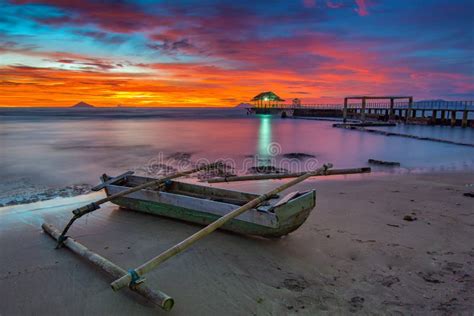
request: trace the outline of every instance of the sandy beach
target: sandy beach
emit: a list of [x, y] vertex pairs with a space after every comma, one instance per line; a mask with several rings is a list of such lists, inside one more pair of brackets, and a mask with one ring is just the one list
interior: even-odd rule
[[[101, 193], [0, 208], [0, 277], [0, 315], [26, 315], [39, 314], [62, 315], [148, 315], [284, 315], [349, 314], [372, 315], [377, 314], [472, 315], [474, 308], [474, 199], [462, 195], [474, 190], [474, 172], [451, 172], [426, 174], [343, 176], [311, 179], [297, 186], [299, 190], [317, 188], [317, 206], [303, 226], [288, 236], [275, 240], [245, 236], [219, 231], [206, 238], [184, 253], [166, 262], [157, 270], [147, 275], [147, 284], [172, 296], [177, 304], [169, 313], [152, 307], [143, 299], [127, 290], [115, 294], [109, 287], [111, 279], [66, 249], [54, 250], [54, 241], [42, 232], [40, 225], [45, 221], [62, 228], [70, 216], [70, 210], [99, 197]], [[126, 269], [135, 267], [198, 230], [199, 226], [120, 209], [111, 203], [79, 220], [70, 232], [71, 236]], [[220, 184], [221, 187], [252, 190], [253, 183]], [[282, 181], [268, 181], [258, 187], [260, 191], [277, 186]]]
[[186, 316], [385, 315], [474, 316], [474, 1], [397, 1], [357, 0], [237, 1], [224, 0], [188, 1], [0, 0], [0, 316], [153, 315]]

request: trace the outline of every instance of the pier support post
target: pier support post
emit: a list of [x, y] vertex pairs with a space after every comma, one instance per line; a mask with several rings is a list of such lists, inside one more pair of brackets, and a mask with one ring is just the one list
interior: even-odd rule
[[432, 125], [436, 125], [437, 121], [437, 110], [433, 110], [432, 112], [431, 123]]
[[416, 118], [417, 112], [416, 108], [415, 110], [414, 108], [411, 113], [412, 114], [412, 118]]
[[401, 120], [403, 116], [402, 117], [403, 111], [404, 110], [400, 109], [398, 111], [398, 119]]
[[344, 100], [343, 116], [343, 121], [345, 124], [347, 120], [348, 104], [348, 100], [346, 97]]
[[425, 118], [425, 112], [424, 108], [421, 112], [421, 117], [424, 118]]
[[407, 123], [409, 119], [410, 114], [413, 106], [413, 98], [410, 97], [409, 100], [408, 107], [405, 118], [405, 122]]
[[464, 128], [467, 127], [468, 123], [468, 112], [469, 111], [465, 110], [463, 112], [462, 122], [461, 126]]
[[454, 111], [451, 111], [451, 127], [454, 127], [456, 124], [456, 111], [452, 110]]
[[441, 112], [441, 125], [444, 125], [445, 124], [446, 116], [446, 112], [447, 111], [443, 110]]
[[394, 116], [394, 100], [392, 97], [390, 100], [390, 105], [389, 120], [392, 120]]
[[364, 123], [365, 119], [366, 103], [366, 101], [365, 96], [362, 100], [362, 105], [360, 118]]

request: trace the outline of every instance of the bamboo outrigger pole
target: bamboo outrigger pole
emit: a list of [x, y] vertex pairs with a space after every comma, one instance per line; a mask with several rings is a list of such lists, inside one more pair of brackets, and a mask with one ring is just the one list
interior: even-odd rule
[[184, 240], [143, 264], [137, 268], [124, 275], [111, 283], [112, 290], [116, 291], [128, 286], [134, 286], [138, 282], [142, 282], [143, 280], [142, 276], [156, 268], [158, 265], [172, 257], [182, 252], [199, 240], [208, 235], [223, 225], [230, 220], [251, 209], [278, 193], [286, 189], [303, 181], [312, 176], [325, 173], [328, 169], [332, 167], [332, 164], [325, 164], [323, 167], [311, 172], [308, 172], [291, 181], [280, 186], [248, 202], [242, 206], [221, 217], [215, 221]]
[[[305, 174], [305, 172], [301, 172], [297, 173], [275, 174], [252, 175], [236, 176], [213, 178], [207, 180], [208, 183], [235, 182], [236, 181], [262, 180], [275, 179], [296, 178]], [[336, 169], [329, 170], [323, 174], [317, 174], [313, 176], [344, 175], [351, 174], [368, 173], [372, 172], [370, 167], [362, 167], [360, 168]]]
[[[93, 252], [83, 245], [72, 238], [68, 237], [64, 242], [64, 245], [72, 251], [96, 266], [100, 268], [113, 277], [117, 278], [128, 272], [107, 259]], [[147, 287], [145, 284], [142, 283], [130, 288], [130, 289], [149, 300], [153, 304], [167, 311], [171, 310], [174, 304], [173, 298], [160, 291], [155, 291]], [[61, 233], [55, 228], [52, 225], [44, 223], [42, 226], [43, 230], [54, 239], [57, 240]]]
[[110, 201], [117, 198], [127, 195], [145, 188], [158, 185], [163, 183], [169, 180], [191, 174], [202, 170], [209, 169], [213, 169], [222, 166], [222, 162], [219, 162], [200, 166], [190, 170], [176, 173], [169, 176], [163, 177], [159, 179], [153, 180], [148, 182], [131, 188], [120, 192], [84, 206], [76, 209], [72, 211], [74, 215], [65, 227], [60, 236], [57, 238], [58, 242], [56, 247], [58, 248], [62, 245], [66, 238], [66, 234], [69, 229], [74, 222], [78, 219], [84, 215], [94, 211], [100, 208], [100, 205]]

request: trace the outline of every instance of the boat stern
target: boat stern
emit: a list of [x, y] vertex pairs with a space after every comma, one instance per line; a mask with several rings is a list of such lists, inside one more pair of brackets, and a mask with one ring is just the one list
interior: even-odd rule
[[278, 205], [273, 209], [278, 219], [280, 225], [280, 229], [287, 234], [295, 230], [299, 227], [305, 222], [309, 215], [316, 205], [316, 190], [311, 190], [311, 191], [300, 193], [282, 204]]

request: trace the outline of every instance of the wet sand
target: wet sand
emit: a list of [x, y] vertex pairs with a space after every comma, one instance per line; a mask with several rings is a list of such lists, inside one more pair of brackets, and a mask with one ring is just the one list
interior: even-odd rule
[[[317, 188], [317, 207], [299, 230], [275, 241], [217, 231], [184, 253], [166, 262], [157, 270], [147, 275], [147, 285], [158, 288], [175, 298], [175, 308], [169, 313], [153, 308], [127, 289], [115, 294], [109, 287], [110, 279], [66, 249], [55, 250], [53, 240], [41, 231], [40, 225], [44, 220], [62, 228], [70, 216], [71, 209], [97, 197], [100, 193], [0, 209], [0, 314], [102, 315], [106, 314], [161, 315], [271, 315], [360, 314], [387, 314], [472, 315], [474, 307], [474, 199], [462, 195], [474, 189], [474, 173], [415, 174], [387, 176], [356, 176], [316, 178], [298, 185], [297, 190]], [[134, 267], [198, 230], [198, 226], [120, 209], [110, 204], [78, 221], [69, 233], [76, 239], [124, 268]], [[255, 186], [262, 192], [282, 181], [268, 181]], [[226, 188], [249, 189], [249, 183], [219, 184]], [[416, 220], [408, 221], [402, 219], [407, 215]]]
[[31, 182], [31, 179], [23, 178], [5, 177], [0, 184], [0, 207], [31, 203], [53, 199], [59, 197], [71, 197], [83, 194], [89, 193], [93, 185], [87, 184], [75, 184], [67, 186], [56, 186], [40, 185]]

